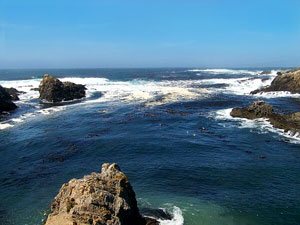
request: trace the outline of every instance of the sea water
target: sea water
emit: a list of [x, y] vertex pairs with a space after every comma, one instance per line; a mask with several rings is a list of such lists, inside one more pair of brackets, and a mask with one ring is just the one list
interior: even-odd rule
[[[173, 214], [172, 221], [161, 221], [161, 224], [190, 225], [300, 225], [300, 141], [299, 134], [289, 134], [274, 128], [264, 119], [255, 120], [235, 119], [230, 116], [231, 108], [246, 106], [257, 100], [264, 100], [283, 112], [293, 112], [300, 111], [299, 95], [282, 92], [250, 95], [251, 91], [270, 84], [276, 75], [276, 68], [269, 75], [261, 75], [259, 69], [168, 68], [164, 69], [71, 69], [9, 70], [0, 70], [0, 86], [16, 88], [27, 93], [19, 95], [18, 109], [0, 120], [0, 225], [40, 225], [49, 211], [49, 206], [63, 184], [73, 178], [79, 178], [94, 171], [99, 172], [103, 162], [116, 162], [128, 177], [136, 193], [139, 208], [161, 208]], [[37, 88], [45, 72], [64, 80], [87, 85], [87, 95], [84, 99], [52, 105], [41, 103], [38, 99], [39, 93], [31, 88]]]

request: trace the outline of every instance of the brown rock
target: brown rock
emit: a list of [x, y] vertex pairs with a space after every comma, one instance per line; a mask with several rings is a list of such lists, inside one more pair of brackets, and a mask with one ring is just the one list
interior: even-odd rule
[[249, 119], [266, 118], [267, 118], [272, 125], [276, 128], [282, 129], [286, 132], [290, 131], [293, 134], [297, 132], [300, 132], [300, 112], [298, 112], [290, 114], [283, 114], [275, 113], [271, 105], [268, 104], [262, 101], [257, 101], [248, 107], [240, 108], [235, 108], [231, 111], [230, 115], [233, 117], [237, 117]]
[[268, 104], [263, 101], [257, 101], [248, 107], [240, 108], [235, 108], [231, 111], [230, 115], [233, 117], [238, 117], [250, 119], [255, 119], [259, 118], [268, 117], [273, 114], [273, 110], [271, 105]]
[[46, 74], [45, 74], [43, 79], [41, 82], [39, 87], [40, 97], [41, 100], [45, 100], [49, 102], [56, 102], [67, 101], [71, 100], [78, 99], [85, 97], [85, 91], [86, 89], [84, 85], [72, 83], [73, 82], [62, 82], [58, 79], [50, 75]]
[[139, 212], [134, 192], [125, 174], [121, 172], [118, 164], [103, 164], [101, 173], [93, 173], [80, 179], [72, 179], [61, 187], [60, 191], [51, 207], [51, 213], [46, 221], [46, 225], [100, 225], [156, 225], [159, 223], [152, 219], [142, 217]]
[[265, 88], [259, 89], [256, 90], [251, 92], [251, 94], [256, 94], [260, 92], [265, 92], [282, 91], [286, 91], [290, 92], [294, 94], [296, 93], [300, 93], [300, 68], [298, 68], [296, 69], [284, 71], [277, 73], [278, 74], [272, 82], [270, 86]]

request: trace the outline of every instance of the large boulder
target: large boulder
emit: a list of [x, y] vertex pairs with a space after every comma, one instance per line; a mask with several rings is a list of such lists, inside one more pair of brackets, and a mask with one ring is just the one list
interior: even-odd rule
[[126, 176], [115, 163], [111, 164], [107, 163], [103, 164], [101, 173], [93, 173], [90, 175], [85, 176], [81, 179], [73, 179], [62, 186], [51, 207], [51, 214], [47, 217], [46, 225], [140, 225], [151, 224], [156, 225], [159, 223], [152, 219], [146, 219], [141, 216], [138, 209], [134, 191]]
[[85, 97], [85, 91], [86, 89], [84, 85], [72, 83], [73, 82], [62, 82], [58, 79], [50, 75], [46, 74], [45, 74], [42, 81], [41, 82], [39, 88], [40, 95], [40, 99], [49, 102], [56, 102], [67, 101], [71, 100], [78, 99]]
[[254, 119], [268, 117], [272, 115], [274, 113], [271, 105], [268, 104], [263, 101], [256, 101], [251, 105], [247, 107], [241, 108], [235, 108], [231, 111], [230, 115], [233, 117], [237, 117], [250, 119]]
[[270, 86], [259, 89], [256, 90], [251, 92], [251, 94], [256, 94], [262, 92], [267, 92], [282, 91], [286, 91], [290, 92], [294, 94], [296, 93], [300, 93], [300, 68], [296, 69], [290, 70], [280, 72], [274, 79], [271, 84]]
[[12, 98], [8, 92], [1, 86], [0, 87], [0, 113], [7, 112], [11, 111], [16, 109], [18, 107], [12, 102]]

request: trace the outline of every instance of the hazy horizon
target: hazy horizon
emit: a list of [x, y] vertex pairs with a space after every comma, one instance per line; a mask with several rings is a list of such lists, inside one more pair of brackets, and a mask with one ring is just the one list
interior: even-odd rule
[[209, 1], [191, 1], [168, 0], [147, 2], [134, 0], [124, 2], [120, 0], [85, 1], [79, 0], [72, 1], [68, 0], [62, 1], [54, 0], [49, 2], [34, 0], [25, 1], [17, 0], [1, 0], [0, 5], [0, 69], [20, 69], [109, 68], [254, 68], [281, 67], [298, 67], [300, 63], [300, 48], [299, 44], [300, 36], [300, 2], [295, 0], [272, 0], [244, 2], [236, 0], [223, 1], [219, 0]]

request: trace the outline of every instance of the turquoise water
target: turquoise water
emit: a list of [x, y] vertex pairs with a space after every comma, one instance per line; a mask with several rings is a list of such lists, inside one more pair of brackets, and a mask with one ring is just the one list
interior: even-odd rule
[[[33, 225], [42, 224], [44, 214], [62, 184], [75, 177], [79, 178], [94, 171], [99, 171], [103, 162], [116, 162], [127, 175], [135, 190], [140, 207], [165, 208], [174, 215], [173, 221], [166, 221], [162, 224], [213, 225], [300, 225], [300, 157], [299, 138], [271, 128], [266, 121], [253, 121], [234, 119], [229, 116], [230, 108], [244, 106], [255, 100], [262, 99], [278, 108], [289, 112], [300, 111], [299, 96], [282, 93], [253, 96], [249, 95], [250, 91], [271, 82], [275, 75], [259, 75], [258, 69], [238, 70], [144, 69], [108, 69], [102, 70], [0, 70], [0, 84], [7, 87], [15, 87], [26, 92], [16, 103], [19, 107], [17, 111], [10, 115], [1, 119], [0, 128], [0, 153], [1, 157], [0, 172], [0, 225]], [[50, 73], [66, 80], [86, 84], [88, 89], [86, 99], [79, 101], [57, 105], [42, 105], [37, 98], [39, 93], [29, 90], [38, 85], [44, 73]]]

